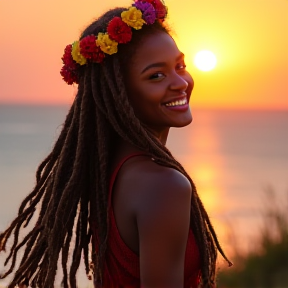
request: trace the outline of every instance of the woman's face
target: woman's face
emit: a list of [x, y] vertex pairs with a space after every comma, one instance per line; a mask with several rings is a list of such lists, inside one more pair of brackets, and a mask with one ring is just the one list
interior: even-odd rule
[[158, 134], [172, 127], [182, 127], [191, 123], [192, 117], [189, 105], [189, 100], [194, 84], [192, 77], [185, 68], [184, 55], [179, 50], [173, 39], [167, 34], [163, 32], [159, 32], [145, 37], [144, 41], [140, 44], [129, 65], [125, 80], [129, 99], [137, 117], [151, 130]]

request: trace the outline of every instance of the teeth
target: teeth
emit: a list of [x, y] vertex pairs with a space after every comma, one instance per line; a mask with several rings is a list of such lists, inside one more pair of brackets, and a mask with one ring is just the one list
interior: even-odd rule
[[179, 100], [172, 102], [168, 102], [170, 103], [165, 104], [165, 106], [170, 107], [179, 106], [187, 104], [187, 100], [185, 97], [183, 100]]

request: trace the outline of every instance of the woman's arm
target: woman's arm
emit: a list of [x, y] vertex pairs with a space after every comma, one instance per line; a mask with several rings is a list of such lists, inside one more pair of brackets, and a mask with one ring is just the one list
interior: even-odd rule
[[184, 284], [184, 268], [185, 254], [189, 230], [190, 219], [191, 187], [190, 183], [184, 175], [173, 169], [165, 167], [153, 163], [150, 165], [157, 165], [158, 167], [151, 167], [151, 172], [155, 169], [154, 173], [145, 173], [138, 179], [138, 189], [137, 193], [139, 201], [136, 210], [136, 214], [139, 236], [140, 269], [141, 287], [146, 288], [182, 288]]

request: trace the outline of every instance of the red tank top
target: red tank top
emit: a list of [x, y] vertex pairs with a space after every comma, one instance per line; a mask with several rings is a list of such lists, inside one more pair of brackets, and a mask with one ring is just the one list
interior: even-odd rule
[[[113, 186], [118, 172], [124, 163], [129, 159], [136, 156], [145, 155], [142, 153], [136, 153], [128, 156], [120, 162], [112, 174], [109, 187], [109, 207], [110, 225], [108, 237], [108, 244], [105, 257], [103, 276], [103, 288], [140, 288], [140, 277], [139, 256], [126, 245], [120, 235], [115, 220], [113, 208], [111, 203]], [[184, 274], [184, 288], [197, 288], [200, 281], [200, 260], [199, 251], [192, 230], [190, 229], [187, 243], [185, 259]], [[94, 231], [93, 236], [95, 246], [98, 247], [96, 231], [92, 228]]]

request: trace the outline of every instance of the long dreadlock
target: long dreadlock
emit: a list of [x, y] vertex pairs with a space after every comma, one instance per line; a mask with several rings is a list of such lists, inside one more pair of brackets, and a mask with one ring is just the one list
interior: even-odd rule
[[[123, 48], [119, 47], [118, 53], [105, 59], [104, 64], [88, 64], [81, 72], [78, 92], [66, 119], [59, 137], [52, 151], [39, 166], [36, 175], [36, 184], [33, 190], [21, 203], [17, 217], [0, 236], [0, 251], [4, 251], [8, 240], [13, 234], [13, 239], [9, 254], [4, 265], [11, 264], [1, 278], [5, 278], [12, 273], [16, 266], [18, 251], [25, 246], [24, 253], [8, 288], [13, 288], [20, 283], [28, 282], [31, 287], [53, 288], [60, 254], [63, 274], [63, 288], [77, 288], [76, 275], [83, 253], [86, 272], [90, 270], [89, 256], [91, 253], [96, 281], [101, 281], [103, 259], [106, 251], [109, 222], [107, 209], [108, 197], [109, 169], [115, 149], [115, 138], [120, 137], [152, 156], [158, 164], [173, 168], [184, 174], [190, 181], [192, 188], [191, 211], [191, 226], [199, 248], [201, 260], [202, 288], [214, 287], [217, 251], [231, 264], [223, 252], [209, 218], [197, 193], [194, 183], [180, 163], [175, 160], [170, 151], [147, 130], [135, 115], [127, 96], [123, 75], [128, 57], [131, 57], [139, 44], [150, 33], [169, 32], [161, 23], [156, 23], [134, 32], [132, 41]], [[92, 24], [83, 32], [82, 37], [104, 31], [107, 24], [114, 16], [119, 16], [123, 9], [117, 8], [106, 13]], [[27, 227], [36, 210], [36, 206], [40, 206], [39, 214], [36, 224], [20, 243], [19, 236], [21, 229]], [[91, 223], [96, 226], [100, 245], [97, 254], [91, 244]], [[70, 267], [68, 272], [68, 256], [72, 245], [74, 245]], [[71, 240], [75, 237], [75, 243]]]

